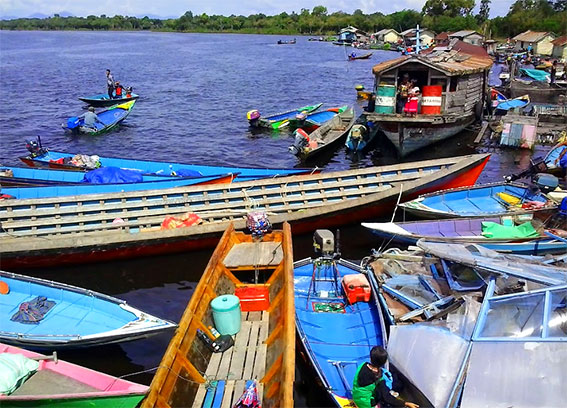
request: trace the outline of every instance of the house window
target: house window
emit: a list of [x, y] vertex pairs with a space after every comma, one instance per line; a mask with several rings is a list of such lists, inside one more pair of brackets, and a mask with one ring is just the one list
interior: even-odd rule
[[450, 77], [449, 92], [454, 92], [457, 90], [458, 78], [459, 77]]

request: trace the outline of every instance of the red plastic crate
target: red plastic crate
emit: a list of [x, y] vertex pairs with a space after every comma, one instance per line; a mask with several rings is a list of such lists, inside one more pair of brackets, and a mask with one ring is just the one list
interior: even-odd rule
[[370, 285], [365, 275], [361, 274], [350, 274], [343, 277], [342, 282], [343, 289], [349, 303], [349, 304], [353, 304], [357, 302], [369, 302], [371, 293]]
[[240, 299], [241, 311], [245, 312], [258, 311], [264, 311], [268, 309], [270, 305], [269, 296], [269, 286], [259, 285], [257, 286], [246, 286], [235, 288], [235, 295]]

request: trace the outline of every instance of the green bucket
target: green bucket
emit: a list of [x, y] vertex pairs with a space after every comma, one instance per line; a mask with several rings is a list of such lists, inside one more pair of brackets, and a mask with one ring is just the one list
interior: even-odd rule
[[393, 85], [379, 85], [377, 89], [376, 97], [375, 112], [382, 114], [395, 114], [396, 98], [396, 87]]
[[241, 311], [239, 297], [232, 295], [222, 295], [213, 299], [210, 304], [216, 329], [222, 335], [234, 335], [239, 332], [241, 323]]

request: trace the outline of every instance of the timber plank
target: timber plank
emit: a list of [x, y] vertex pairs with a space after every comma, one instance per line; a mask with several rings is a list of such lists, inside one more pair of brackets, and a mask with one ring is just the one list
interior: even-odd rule
[[192, 408], [201, 408], [203, 404], [204, 399], [207, 392], [207, 388], [206, 388], [205, 384], [201, 384], [198, 389], [194, 399], [193, 401]]
[[221, 406], [221, 408], [231, 408], [232, 406], [233, 395], [234, 393], [235, 381], [233, 380], [227, 380], [226, 383], [225, 390], [222, 401]]
[[252, 321], [250, 336], [244, 368], [243, 375], [243, 379], [253, 378], [252, 375], [254, 364], [255, 358], [259, 347], [258, 342], [261, 323], [258, 319], [258, 321]]
[[283, 251], [279, 242], [253, 242], [251, 243], [241, 243], [233, 246], [223, 261], [224, 265], [228, 268], [236, 268], [244, 266], [263, 265], [272, 266], [280, 264], [283, 258]]
[[237, 380], [236, 382], [235, 380], [234, 392], [233, 396], [232, 405], [234, 405], [238, 400], [245, 390], [246, 381], [244, 380]]
[[232, 357], [228, 374], [228, 379], [233, 380], [243, 379], [243, 368], [251, 329], [252, 325], [250, 321], [243, 321], [239, 332], [236, 336], [235, 343], [233, 347], [234, 349]]
[[252, 321], [260, 321], [261, 319], [261, 311], [252, 311], [254, 312], [249, 312], [249, 315], [247, 320]]
[[227, 379], [231, 360], [234, 348], [234, 346], [222, 353], [221, 360], [220, 364], [218, 369], [216, 378], [219, 379]]
[[206, 376], [214, 378], [216, 378], [217, 373], [219, 368], [222, 356], [223, 353], [212, 353], [210, 360], [205, 372]]

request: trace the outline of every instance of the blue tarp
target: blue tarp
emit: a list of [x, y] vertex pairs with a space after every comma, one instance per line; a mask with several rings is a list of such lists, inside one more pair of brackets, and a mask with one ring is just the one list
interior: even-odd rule
[[539, 81], [547, 81], [549, 77], [550, 74], [546, 72], [541, 70], [533, 69], [521, 68], [520, 71], [524, 74], [533, 79]]
[[505, 69], [506, 65], [498, 63], [494, 64], [489, 72], [489, 75], [488, 80], [489, 86], [500, 86], [502, 85], [502, 81], [499, 77], [501, 73], [505, 71]]
[[177, 176], [184, 177], [198, 177], [203, 175], [198, 171], [193, 170], [186, 168], [181, 168], [176, 171]]
[[86, 173], [82, 181], [86, 183], [96, 184], [119, 183], [135, 183], [143, 181], [143, 176], [140, 172], [132, 170], [127, 170], [116, 167], [102, 167]]

